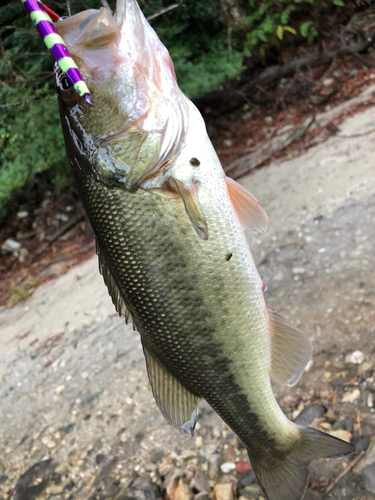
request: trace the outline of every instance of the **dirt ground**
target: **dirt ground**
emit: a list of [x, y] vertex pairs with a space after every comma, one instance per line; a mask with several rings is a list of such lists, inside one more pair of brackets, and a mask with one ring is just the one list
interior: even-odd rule
[[[93, 258], [56, 279], [43, 285], [26, 301], [0, 311], [0, 499], [31, 500], [37, 498], [76, 499], [151, 500], [167, 496], [171, 500], [203, 499], [232, 500], [234, 495], [250, 500], [263, 498], [260, 488], [246, 465], [246, 452], [234, 435], [205, 403], [201, 404], [200, 418], [194, 439], [183, 436], [164, 421], [153, 400], [138, 335], [116, 315], [98, 271], [97, 258]], [[374, 377], [375, 355], [375, 168], [375, 108], [371, 107], [343, 122], [338, 135], [290, 160], [279, 160], [242, 178], [241, 183], [259, 199], [271, 221], [266, 235], [247, 234], [261, 276], [266, 285], [266, 303], [308, 333], [314, 344], [313, 361], [295, 388], [274, 387], [280, 404], [290, 418], [355, 442], [358, 453], [341, 461], [323, 460], [312, 462], [307, 500], [318, 498], [368, 500], [375, 499], [375, 390]], [[345, 472], [339, 483], [334, 481]]]

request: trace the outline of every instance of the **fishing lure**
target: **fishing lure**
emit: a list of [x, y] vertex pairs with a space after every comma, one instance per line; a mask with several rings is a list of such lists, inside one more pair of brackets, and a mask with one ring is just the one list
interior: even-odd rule
[[62, 38], [57, 32], [53, 23], [52, 18], [56, 21], [60, 20], [59, 16], [45, 6], [38, 0], [21, 0], [29, 14], [45, 44], [58, 64], [61, 70], [66, 76], [68, 80], [78, 93], [79, 95], [83, 97], [89, 106], [93, 106], [94, 102], [88, 88], [81, 75], [79, 70]]

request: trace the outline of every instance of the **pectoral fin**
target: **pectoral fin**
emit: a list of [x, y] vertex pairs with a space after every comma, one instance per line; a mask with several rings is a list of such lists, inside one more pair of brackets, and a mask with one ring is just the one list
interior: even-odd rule
[[198, 186], [194, 181], [187, 185], [176, 179], [173, 178], [169, 181], [172, 186], [174, 185], [178, 190], [184, 203], [185, 209], [193, 227], [202, 240], [208, 240], [208, 229], [205, 217], [198, 196]]
[[302, 331], [288, 324], [286, 320], [273, 311], [268, 310], [271, 326], [271, 376], [274, 381], [283, 385], [292, 386], [296, 384], [301, 376], [312, 354], [312, 347], [309, 340]]
[[157, 404], [166, 421], [175, 428], [184, 431], [192, 437], [194, 434], [194, 430], [198, 414], [198, 408], [199, 398], [194, 395], [184, 388], [181, 384], [157, 359], [143, 343], [143, 348], [146, 360], [147, 370], [154, 397]]
[[229, 195], [234, 209], [241, 224], [244, 229], [249, 227], [259, 232], [263, 233], [267, 230], [268, 222], [268, 218], [262, 207], [260, 205], [258, 200], [248, 191], [242, 186], [232, 179], [226, 176], [225, 178]]

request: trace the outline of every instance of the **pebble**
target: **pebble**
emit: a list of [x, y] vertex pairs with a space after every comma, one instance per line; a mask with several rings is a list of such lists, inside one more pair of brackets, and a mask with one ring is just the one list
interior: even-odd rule
[[361, 393], [359, 389], [353, 389], [355, 390], [348, 391], [344, 394], [342, 398], [342, 402], [349, 402], [351, 403], [358, 399]]
[[358, 350], [355, 351], [345, 357], [345, 362], [358, 365], [362, 364], [365, 359], [365, 357], [364, 353]]
[[2, 244], [1, 248], [3, 251], [11, 253], [16, 251], [20, 249], [21, 248], [21, 244], [15, 240], [11, 238], [9, 238]]
[[350, 442], [353, 436], [352, 435], [350, 432], [343, 429], [339, 429], [337, 430], [332, 430], [328, 433], [332, 436], [343, 440], [347, 442]]
[[231, 147], [232, 145], [232, 140], [228, 139], [224, 139], [226, 140], [223, 140], [223, 146], [226, 147]]
[[64, 385], [60, 385], [55, 388], [55, 392], [56, 394], [60, 394], [65, 388], [65, 386]]
[[323, 417], [325, 411], [323, 407], [319, 405], [315, 404], [316, 405], [310, 405], [305, 407], [297, 417], [294, 422], [299, 425], [306, 426], [307, 426], [312, 423], [314, 419]]
[[324, 86], [329, 86], [334, 85], [332, 84], [336, 81], [332, 78], [325, 78], [322, 83], [323, 83]]
[[[177, 474], [172, 477], [172, 478], [166, 490], [168, 499], [171, 500], [189, 500], [193, 497], [187, 485], [183, 481], [181, 477]], [[234, 499], [229, 499], [232, 500]]]
[[354, 444], [356, 448], [357, 451], [366, 451], [369, 445], [369, 440], [367, 437], [363, 436], [355, 436], [354, 439]]
[[347, 70], [345, 71], [345, 75], [350, 78], [354, 78], [355, 77], [358, 75], [358, 70], [352, 69], [354, 70]]
[[271, 116], [267, 116], [264, 118], [264, 122], [269, 125], [273, 123], [273, 118]]
[[221, 471], [225, 474], [227, 474], [235, 470], [236, 468], [235, 463], [231, 462], [226, 462], [220, 465], [220, 467]]
[[28, 211], [19, 211], [18, 213], [17, 211], [17, 216], [19, 219], [23, 219], [28, 217], [29, 214]]
[[251, 111], [247, 111], [249, 112], [244, 113], [241, 118], [242, 118], [243, 121], [247, 121], [251, 119], [254, 113]]
[[249, 463], [244, 461], [239, 461], [235, 463], [235, 469], [238, 474], [243, 474], [251, 470], [251, 467]]
[[224, 484], [216, 484], [214, 488], [214, 495], [216, 500], [232, 500], [234, 499], [233, 495], [233, 491], [232, 484], [228, 483]]
[[27, 257], [28, 257], [29, 253], [29, 251], [25, 248], [21, 248], [18, 253], [18, 259], [20, 262], [24, 262]]
[[375, 399], [374, 393], [369, 393], [367, 397], [367, 405], [369, 408], [373, 408], [374, 406], [374, 397]]

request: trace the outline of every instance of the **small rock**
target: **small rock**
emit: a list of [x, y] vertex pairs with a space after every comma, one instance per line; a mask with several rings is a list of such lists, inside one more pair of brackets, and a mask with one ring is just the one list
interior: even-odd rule
[[245, 113], [241, 117], [243, 121], [247, 121], [251, 119], [254, 114], [254, 112], [253, 111], [249, 111]]
[[304, 274], [305, 272], [305, 268], [300, 267], [296, 267], [292, 269], [292, 273], [295, 274]]
[[[171, 500], [189, 500], [192, 498], [192, 494], [189, 489], [187, 485], [183, 482], [182, 478], [177, 474], [172, 477], [172, 478], [166, 490], [168, 499]], [[229, 499], [232, 500], [234, 499]]]
[[365, 361], [359, 366], [358, 371], [358, 372], [360, 375], [365, 373], [373, 368], [373, 363], [370, 361]]
[[310, 425], [314, 419], [323, 417], [325, 411], [323, 407], [319, 405], [310, 405], [305, 407], [297, 417], [294, 422], [299, 425], [306, 426]]
[[49, 436], [44, 436], [42, 439], [42, 443], [49, 448], [54, 448], [56, 446], [56, 442], [52, 440]]
[[74, 423], [70, 423], [72, 424], [68, 424], [65, 430], [66, 435], [67, 434], [70, 434], [73, 430], [76, 424]]
[[236, 467], [235, 468], [235, 463], [231, 462], [226, 462], [220, 465], [220, 467], [221, 471], [225, 474], [229, 474], [230, 472], [234, 471]]
[[191, 484], [191, 486], [195, 491], [196, 492], [205, 492], [209, 491], [210, 488], [209, 483], [209, 477], [205, 474], [199, 471], [198, 471], [195, 476]]
[[226, 147], [231, 147], [232, 145], [232, 140], [228, 139], [224, 139], [226, 140], [223, 140], [223, 146]]
[[65, 388], [65, 386], [64, 385], [60, 385], [55, 388], [55, 392], [56, 394], [60, 394]]
[[343, 440], [347, 442], [350, 442], [352, 438], [352, 434], [350, 432], [343, 429], [339, 429], [337, 430], [332, 430], [328, 433], [332, 436]]
[[271, 116], [267, 116], [264, 118], [264, 122], [269, 125], [271, 125], [273, 122], [273, 118]]
[[240, 492], [248, 487], [248, 485], [249, 485], [254, 482], [256, 478], [255, 474], [253, 470], [250, 470], [240, 475], [239, 479], [237, 483], [237, 490]]
[[190, 450], [186, 449], [188, 450], [183, 450], [181, 454], [179, 455], [178, 459], [181, 460], [187, 461], [197, 456], [197, 452], [192, 450]]
[[25, 260], [29, 255], [29, 251], [25, 248], [21, 248], [18, 253], [18, 259], [20, 262], [24, 262]]
[[235, 462], [235, 469], [238, 474], [243, 474], [246, 472], [251, 470], [251, 467], [249, 463], [244, 461], [237, 461], [239, 462]]
[[254, 141], [252, 138], [248, 138], [250, 139], [247, 139], [246, 144], [248, 146], [252, 145]]
[[331, 430], [332, 427], [330, 423], [328, 422], [322, 422], [319, 425], [323, 430], [327, 431]]
[[216, 484], [214, 488], [214, 495], [216, 500], [233, 500], [233, 490], [232, 485], [231, 483], [227, 483], [225, 484]]
[[260, 484], [250, 484], [243, 489], [243, 495], [247, 497], [249, 496], [247, 495], [252, 495], [256, 497], [260, 494], [262, 493], [262, 488], [258, 485]]
[[211, 479], [218, 476], [219, 472], [219, 464], [221, 459], [221, 455], [219, 454], [215, 454], [215, 453], [211, 455], [209, 463], [209, 476]]
[[347, 70], [345, 71], [345, 75], [349, 78], [353, 78], [357, 76], [358, 74], [358, 70], [352, 69], [354, 70]]
[[325, 78], [322, 83], [323, 83], [324, 86], [330, 86], [334, 84], [335, 80], [332, 78]]
[[359, 474], [361, 474], [362, 470], [366, 467], [370, 465], [375, 464], [375, 437], [372, 437], [370, 444], [365, 455], [353, 469], [354, 473]]
[[2, 244], [1, 249], [5, 252], [11, 253], [16, 251], [20, 249], [21, 247], [20, 243], [15, 240], [11, 238], [9, 238]]
[[367, 437], [363, 436], [355, 436], [354, 439], [354, 444], [356, 448], [357, 451], [366, 451], [369, 445], [369, 440]]
[[375, 397], [374, 393], [369, 393], [367, 397], [367, 405], [369, 408], [373, 408], [374, 406], [374, 401]]
[[23, 219], [28, 217], [29, 213], [26, 211], [19, 211], [18, 213], [17, 211], [17, 216], [19, 219]]
[[55, 220], [61, 221], [63, 222], [67, 222], [69, 219], [69, 217], [65, 214], [59, 213], [55, 215]]
[[362, 363], [365, 359], [365, 357], [364, 353], [358, 350], [355, 351], [345, 357], [345, 362], [358, 365]]
[[348, 391], [344, 394], [342, 398], [342, 402], [349, 402], [351, 403], [358, 399], [361, 393], [359, 389], [353, 389], [355, 390]]

